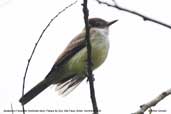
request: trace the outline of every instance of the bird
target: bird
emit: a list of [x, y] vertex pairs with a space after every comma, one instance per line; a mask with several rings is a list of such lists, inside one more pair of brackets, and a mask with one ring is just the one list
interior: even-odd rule
[[[34, 98], [40, 93], [44, 90], [51, 85], [56, 85], [57, 89], [61, 95], [66, 95], [68, 94], [76, 88], [86, 77], [86, 71], [87, 55], [86, 38], [85, 40], [86, 32], [86, 28], [84, 27], [82, 31], [76, 37], [72, 39], [64, 50], [59, 56], [52, 67], [50, 71], [42, 81], [41, 81], [29, 91], [20, 98], [19, 101], [22, 105], [26, 104]], [[108, 54], [109, 48], [109, 40], [108, 36], [109, 32], [109, 27], [113, 24], [119, 20], [114, 20], [110, 22], [100, 18], [89, 18], [88, 21], [90, 29], [89, 32], [91, 48], [91, 52], [92, 70], [94, 70], [98, 68], [105, 61]]]

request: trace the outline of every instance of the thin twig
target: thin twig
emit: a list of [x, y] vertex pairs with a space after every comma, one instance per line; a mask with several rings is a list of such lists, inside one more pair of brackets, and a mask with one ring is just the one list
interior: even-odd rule
[[154, 99], [149, 102], [146, 103], [140, 106], [140, 109], [136, 112], [131, 114], [144, 114], [145, 111], [150, 108], [157, 105], [158, 103], [168, 96], [171, 95], [171, 89], [166, 90], [168, 91], [163, 92], [158, 96]]
[[103, 4], [108, 6], [111, 7], [115, 8], [119, 10], [127, 12], [138, 16], [143, 18], [144, 21], [150, 21], [158, 24], [168, 28], [171, 29], [171, 25], [169, 25], [160, 21], [154, 19], [144, 15], [135, 11], [129, 10], [131, 9], [127, 9], [123, 7], [119, 6], [115, 0], [111, 0], [114, 2], [114, 5], [111, 4], [100, 0], [96, 0], [99, 4]]
[[89, 31], [90, 31], [89, 23], [88, 21], [89, 11], [87, 7], [87, 4], [88, 0], [84, 0], [83, 5], [82, 3], [83, 7], [84, 19], [85, 23], [86, 33], [85, 40], [86, 38], [87, 52], [87, 75], [90, 87], [90, 91], [91, 99], [93, 107], [93, 112], [94, 114], [98, 114], [98, 109], [96, 101], [94, 86], [94, 79], [92, 71], [92, 67], [91, 54], [91, 48], [90, 35]]
[[[46, 26], [43, 30], [36, 43], [35, 44], [35, 45], [29, 58], [28, 61], [25, 71], [23, 79], [22, 95], [23, 96], [24, 95], [25, 83], [27, 73], [30, 63], [31, 60], [33, 56], [38, 44], [42, 37], [44, 33], [53, 21], [62, 13], [77, 2], [78, 1], [76, 1], [72, 3], [63, 9], [59, 12], [58, 11], [57, 15], [54, 16]], [[24, 105], [22, 105], [23, 109], [23, 114], [25, 113], [24, 109]]]
[[14, 114], [13, 105], [11, 103], [11, 110], [12, 114]]
[[23, 114], [25, 114], [25, 109], [23, 104], [22, 107]]

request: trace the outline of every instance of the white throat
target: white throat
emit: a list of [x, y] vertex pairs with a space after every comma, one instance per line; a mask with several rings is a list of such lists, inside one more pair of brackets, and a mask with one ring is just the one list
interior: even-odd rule
[[107, 27], [105, 28], [91, 28], [94, 30], [97, 32], [98, 32], [102, 35], [107, 38], [109, 33], [109, 28]]

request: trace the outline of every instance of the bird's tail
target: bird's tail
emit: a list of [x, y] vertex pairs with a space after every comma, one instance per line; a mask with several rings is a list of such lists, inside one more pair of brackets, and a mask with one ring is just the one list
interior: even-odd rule
[[34, 98], [35, 97], [45, 89], [53, 83], [50, 82], [46, 79], [43, 80], [39, 83], [33, 88], [29, 91], [23, 96], [19, 99], [21, 100], [19, 100], [22, 105], [24, 105]]

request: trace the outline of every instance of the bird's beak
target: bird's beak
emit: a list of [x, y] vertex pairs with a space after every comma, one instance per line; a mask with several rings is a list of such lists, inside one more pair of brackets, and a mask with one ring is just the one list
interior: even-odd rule
[[112, 25], [113, 24], [119, 20], [115, 20], [110, 22], [107, 24], [108, 27]]

